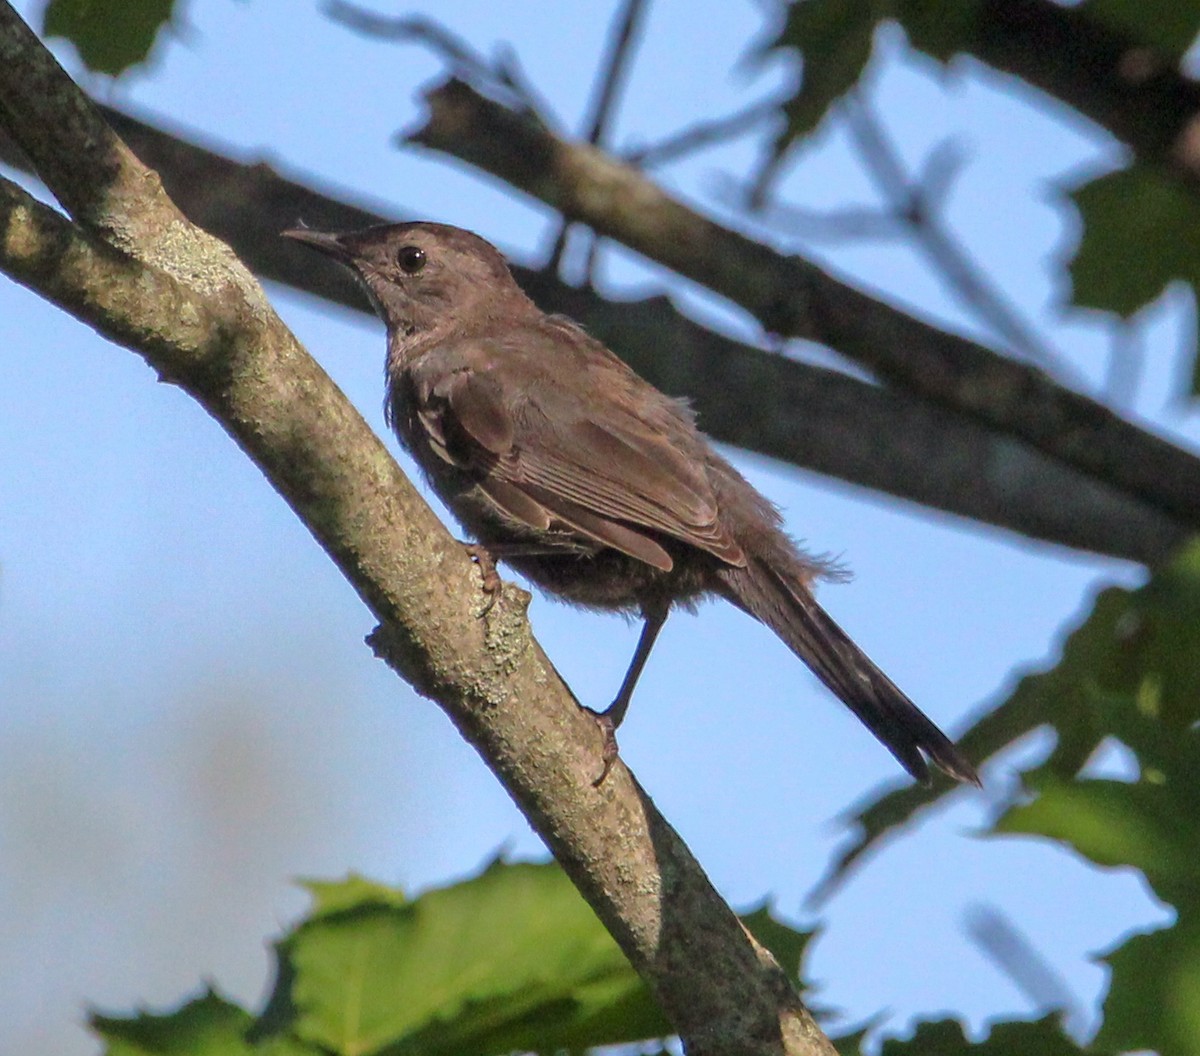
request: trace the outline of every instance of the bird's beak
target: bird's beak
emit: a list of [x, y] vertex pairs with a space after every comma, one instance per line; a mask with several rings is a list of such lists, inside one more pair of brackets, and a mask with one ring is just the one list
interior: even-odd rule
[[351, 254], [348, 249], [341, 240], [341, 236], [335, 233], [320, 231], [301, 226], [280, 232], [282, 236], [305, 244], [341, 262], [348, 262]]

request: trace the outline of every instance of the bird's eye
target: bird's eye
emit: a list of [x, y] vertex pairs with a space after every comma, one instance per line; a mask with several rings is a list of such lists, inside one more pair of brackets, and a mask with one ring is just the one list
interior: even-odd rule
[[406, 245], [399, 249], [396, 256], [397, 262], [402, 271], [410, 275], [420, 272], [426, 264], [426, 253], [416, 245]]

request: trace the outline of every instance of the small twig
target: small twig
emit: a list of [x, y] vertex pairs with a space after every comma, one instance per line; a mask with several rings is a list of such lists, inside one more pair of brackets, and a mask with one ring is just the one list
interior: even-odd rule
[[926, 211], [931, 211], [936, 207], [940, 208], [949, 195], [953, 183], [966, 162], [966, 152], [956, 140], [945, 140], [934, 147], [927, 158], [915, 182], [920, 203]]
[[772, 185], [779, 177], [783, 169], [787, 153], [787, 150], [776, 150], [762, 165], [752, 182], [748, 198], [749, 207], [756, 211], [763, 208], [767, 200]]
[[551, 247], [541, 270], [552, 275], [557, 275], [564, 281], [570, 281], [561, 272], [562, 261], [564, 257], [572, 226], [563, 215], [559, 213], [558, 224]]
[[296, 342], [233, 254], [183, 219], [155, 176], [120, 141], [5, 0], [0, 0], [0, 121], [73, 221], [0, 178], [0, 268], [104, 335], [135, 350], [166, 379], [188, 392], [225, 428], [302, 519], [384, 629], [373, 638], [399, 673], [440, 705], [495, 772], [650, 987], [689, 1052], [711, 1049], [714, 1037], [729, 1051], [766, 1056], [837, 1056], [806, 1010], [789, 977], [723, 902], [689, 851], [623, 765], [615, 768], [601, 794], [579, 777], [598, 747], [593, 722], [576, 709], [529, 632], [522, 606], [505, 597], [487, 622], [477, 619], [475, 576], [439, 521], [346, 398]]
[[505, 52], [493, 62], [475, 50], [463, 39], [433, 20], [420, 16], [384, 16], [345, 0], [327, 0], [324, 10], [329, 17], [352, 31], [381, 40], [418, 43], [428, 47], [443, 58], [456, 73], [482, 90], [503, 96], [502, 100], [519, 112], [530, 114], [551, 131], [558, 127], [543, 97], [532, 88], [509, 52]]
[[610, 35], [610, 48], [605, 66], [597, 82], [591, 107], [591, 117], [587, 127], [587, 142], [598, 145], [605, 141], [611, 122], [619, 92], [626, 78], [638, 29], [646, 7], [646, 0], [626, 0], [625, 6]]
[[511, 89], [524, 103], [524, 110], [535, 117], [549, 130], [559, 135], [563, 134], [565, 126], [557, 117], [550, 102], [535, 85], [526, 72], [517, 52], [511, 45], [501, 42], [496, 45], [495, 71], [500, 81]]
[[[907, 234], [907, 227], [891, 212], [884, 212], [876, 208], [854, 206], [833, 210], [816, 210], [790, 204], [773, 203], [766, 218], [775, 225], [784, 222], [788, 228], [802, 236], [827, 242], [858, 241], [868, 238], [879, 240], [897, 238]], [[719, 175], [714, 183], [712, 193], [717, 200], [734, 208], [753, 210], [755, 189], [728, 175]]]
[[1106, 399], [1114, 405], [1123, 407], [1128, 410], [1133, 408], [1145, 358], [1145, 351], [1141, 328], [1132, 321], [1119, 321], [1112, 327], [1109, 359], [1104, 386]]
[[947, 143], [934, 152], [926, 166], [921, 180], [910, 180], [893, 148], [861, 93], [850, 93], [845, 110], [847, 123], [869, 174], [882, 194], [889, 200], [894, 214], [906, 224], [916, 241], [950, 286], [1014, 351], [1044, 367], [1054, 367], [1074, 382], [1079, 381], [996, 287], [940, 220], [938, 207], [962, 161], [961, 151]]
[[[607, 57], [597, 77], [585, 133], [586, 143], [599, 146], [606, 141], [619, 95], [627, 76], [639, 27], [647, 5], [647, 0], [627, 0], [617, 16], [610, 31]], [[567, 243], [567, 232], [571, 225], [564, 218], [546, 267], [556, 269], [560, 266]], [[592, 235], [584, 259], [583, 280], [588, 286], [592, 282], [599, 239]]]
[[[1064, 464], [1189, 524], [1200, 524], [1200, 461], [1185, 449], [1124, 419], [1103, 404], [1053, 380], [1047, 373], [895, 308], [840, 281], [800, 253], [782, 253], [687, 207], [632, 167], [597, 150], [552, 136], [461, 82], [449, 82], [427, 92], [428, 120], [409, 137], [416, 146], [449, 154], [586, 223], [630, 248], [740, 306], [771, 332], [824, 343], [889, 386], [968, 417], [999, 434], [1025, 442]], [[471, 138], [460, 135], [465, 122], [470, 122]]]
[[330, 18], [363, 35], [388, 40], [407, 41], [420, 38], [441, 52], [455, 64], [465, 68], [474, 64], [485, 65], [464, 41], [439, 24], [420, 16], [395, 17], [382, 15], [344, 0], [327, 0], [324, 11]]
[[1020, 931], [1009, 917], [994, 907], [981, 905], [968, 908], [965, 917], [965, 926], [968, 934], [979, 948], [1032, 1004], [1038, 1011], [1050, 1009], [1061, 1011], [1066, 1028], [1076, 1036], [1082, 1033], [1085, 1019], [1082, 1007], [1063, 978]]
[[779, 112], [780, 102], [776, 98], [756, 102], [733, 114], [691, 125], [661, 142], [625, 152], [622, 157], [629, 163], [645, 169], [671, 162], [686, 154], [738, 136]]

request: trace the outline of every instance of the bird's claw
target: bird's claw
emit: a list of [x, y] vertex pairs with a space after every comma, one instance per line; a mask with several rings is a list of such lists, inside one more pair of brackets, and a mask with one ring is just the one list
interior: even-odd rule
[[593, 718], [603, 737], [601, 757], [602, 763], [602, 768], [598, 777], [593, 780], [592, 786], [597, 789], [604, 783], [619, 756], [619, 748], [616, 737], [616, 724], [608, 711], [597, 712], [585, 706], [584, 710]]
[[480, 571], [483, 591], [487, 597], [485, 604], [478, 614], [479, 618], [485, 617], [491, 610], [500, 594], [502, 586], [502, 581], [495, 565], [495, 559], [489, 550], [481, 544], [475, 543], [463, 544], [467, 553], [477, 565]]

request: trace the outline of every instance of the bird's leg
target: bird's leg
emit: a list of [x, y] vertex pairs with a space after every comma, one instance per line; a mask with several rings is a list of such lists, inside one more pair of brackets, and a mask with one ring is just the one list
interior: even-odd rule
[[636, 685], [669, 612], [669, 605], [660, 605], [643, 608], [644, 624], [632, 660], [616, 697], [605, 711], [593, 714], [604, 738], [602, 753], [603, 770], [593, 784], [598, 787], [606, 778], [618, 756], [619, 750], [615, 734], [626, 714]]
[[623, 721], [635, 688], [657, 638], [665, 622], [669, 609], [665, 606], [657, 606], [643, 610], [644, 624], [632, 660], [616, 697], [607, 710], [602, 713], [608, 719], [614, 731]]

